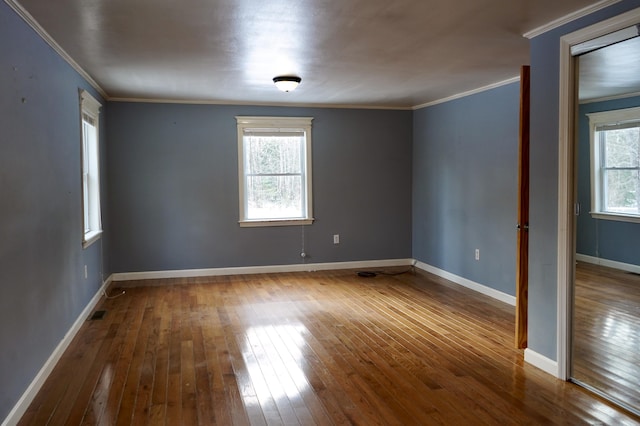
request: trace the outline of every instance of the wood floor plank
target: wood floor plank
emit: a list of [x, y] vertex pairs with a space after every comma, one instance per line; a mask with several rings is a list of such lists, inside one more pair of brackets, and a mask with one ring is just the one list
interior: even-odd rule
[[216, 306], [223, 306], [223, 296], [226, 292], [227, 285], [216, 281], [217, 292], [199, 290], [200, 304], [207, 307], [202, 319], [201, 329], [206, 360], [206, 367], [207, 373], [210, 377], [212, 411], [217, 424], [222, 425], [232, 424], [232, 410], [234, 414], [233, 424], [248, 424], [248, 419], [242, 404], [230, 359], [230, 355], [226, 343], [219, 315]]
[[[300, 401], [295, 404], [296, 408], [296, 414], [303, 424], [331, 424], [330, 419], [319, 398], [314, 391], [313, 387], [305, 373], [305, 363], [302, 359], [301, 348], [283, 336], [280, 330], [284, 328], [291, 328], [296, 327], [287, 323], [282, 325], [268, 327], [266, 331], [266, 336], [273, 344], [280, 359], [276, 364], [287, 372], [280, 371], [278, 376], [283, 376], [288, 375], [287, 381], [291, 389], [295, 387], [298, 393]], [[304, 407], [308, 413], [309, 419], [305, 421], [306, 413], [301, 411], [300, 405]], [[293, 395], [294, 400], [297, 397]]]
[[152, 368], [153, 368], [153, 384], [150, 396], [148, 416], [148, 424], [155, 425], [159, 425], [164, 424], [166, 416], [168, 380], [169, 346], [173, 316], [171, 312], [172, 307], [171, 303], [175, 288], [168, 286], [158, 290], [158, 299], [155, 305], [159, 321], [158, 335], [156, 343]]
[[[90, 409], [96, 401], [91, 397], [94, 395], [100, 395], [96, 388], [100, 383], [100, 379], [103, 372], [102, 366], [106, 365], [109, 355], [109, 349], [112, 345], [116, 337], [117, 330], [120, 325], [116, 323], [112, 323], [109, 328], [107, 333], [98, 347], [98, 350], [93, 360], [93, 365], [84, 376], [84, 383], [78, 392], [78, 396], [74, 402], [72, 409], [66, 421], [67, 424], [95, 423], [94, 411]], [[75, 372], [80, 375], [79, 371]]]
[[120, 347], [115, 351], [114, 356], [116, 360], [114, 366], [114, 373], [112, 377], [106, 402], [99, 421], [105, 424], [117, 424], [119, 417], [120, 408], [124, 395], [124, 391], [127, 381], [139, 335], [146, 310], [148, 299], [147, 295], [141, 292], [140, 297], [131, 298], [134, 309], [132, 309], [130, 318], [127, 322], [123, 324], [123, 331], [124, 335]]
[[604, 266], [578, 262], [576, 268], [572, 353], [573, 359], [572, 377], [607, 394], [612, 398], [633, 407], [640, 413], [640, 348], [638, 344], [640, 340], [640, 276]]
[[153, 323], [154, 315], [153, 307], [146, 305], [137, 333], [132, 333], [131, 336], [133, 347], [133, 351], [129, 361], [129, 365], [119, 404], [116, 424], [121, 425], [130, 425], [133, 419], [134, 408], [137, 398], [140, 393], [142, 373], [144, 365], [146, 351]]
[[182, 420], [182, 402], [181, 361], [182, 347], [181, 343], [182, 329], [182, 310], [181, 295], [183, 288], [182, 284], [176, 288], [175, 300], [175, 308], [171, 310], [172, 318], [170, 335], [169, 335], [167, 380], [165, 420], [165, 425], [181, 424]]
[[[127, 290], [123, 297], [101, 301], [97, 308], [109, 310], [105, 320], [88, 322], [80, 331], [25, 414], [21, 424], [46, 425], [52, 424], [219, 425], [309, 425], [592, 424], [640, 425], [639, 419], [571, 384], [556, 379], [523, 362], [523, 352], [513, 348], [514, 308], [432, 275], [420, 272], [363, 279], [350, 270], [141, 281], [121, 283]], [[631, 372], [627, 365], [609, 369], [607, 375], [623, 377]], [[593, 362], [610, 355], [615, 347], [592, 353]], [[634, 381], [628, 377], [619, 392], [630, 392]], [[624, 359], [633, 360], [633, 352], [620, 347]], [[628, 315], [615, 314], [610, 321], [628, 320]], [[597, 324], [601, 329], [613, 332], [613, 324]], [[587, 342], [594, 342], [597, 336], [590, 332]], [[586, 297], [593, 303], [594, 291]], [[82, 377], [72, 377], [81, 368]], [[604, 298], [614, 297], [609, 289]]]
[[[317, 406], [314, 410], [318, 424], [331, 424], [325, 421], [324, 412], [334, 424], [341, 425], [352, 424], [341, 407], [354, 407], [344, 391], [332, 376], [330, 369], [319, 360], [306, 341], [309, 330], [297, 322], [290, 323], [289, 327], [280, 328], [277, 330], [279, 337], [288, 342], [290, 347], [297, 347], [299, 351], [298, 361], [305, 378], [318, 401], [323, 405], [319, 409]], [[312, 402], [309, 406], [316, 406]]]
[[237, 340], [239, 335], [234, 326], [238, 321], [232, 310], [220, 309], [218, 311], [225, 335], [225, 345], [229, 354], [228, 360], [232, 370], [233, 381], [229, 375], [224, 377], [227, 381], [236, 385], [239, 392], [238, 394], [239, 398], [230, 400], [232, 404], [231, 411], [233, 420], [244, 417], [241, 411], [244, 407], [248, 423], [255, 425], [267, 425], [266, 418], [273, 414], [273, 406], [269, 406], [267, 412], [263, 412], [262, 408], [261, 399], [256, 390], [240, 345]]
[[193, 351], [195, 379], [195, 388], [197, 411], [197, 416], [200, 423], [213, 425], [217, 424], [215, 417], [211, 398], [213, 393], [211, 385], [211, 380], [207, 358], [207, 353], [202, 332], [202, 327], [199, 320], [202, 319], [206, 324], [206, 317], [202, 316], [193, 322]]

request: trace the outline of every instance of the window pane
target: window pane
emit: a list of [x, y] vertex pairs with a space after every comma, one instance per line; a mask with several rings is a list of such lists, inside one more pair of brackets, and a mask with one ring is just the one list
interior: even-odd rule
[[90, 169], [89, 162], [92, 148], [91, 147], [94, 142], [96, 132], [96, 128], [92, 125], [86, 121], [83, 121], [83, 139], [82, 144], [83, 152], [82, 150], [83, 162], [83, 173], [89, 173]]
[[631, 214], [640, 214], [638, 199], [640, 191], [640, 179], [638, 170], [607, 170], [605, 176], [605, 211], [618, 213]]
[[609, 168], [624, 167], [640, 167], [640, 127], [626, 129], [610, 130], [605, 132], [605, 167]]
[[247, 177], [246, 184], [247, 210], [246, 215], [248, 219], [265, 219], [288, 218], [297, 218], [304, 217], [302, 205], [302, 176], [253, 176]]
[[302, 146], [304, 139], [301, 137], [277, 137], [255, 136], [244, 136], [245, 143], [246, 167], [245, 173], [250, 174], [268, 174], [301, 173], [302, 171], [301, 166]]
[[84, 224], [84, 232], [86, 233], [90, 231], [89, 203], [89, 178], [87, 174], [83, 172], [83, 202]]

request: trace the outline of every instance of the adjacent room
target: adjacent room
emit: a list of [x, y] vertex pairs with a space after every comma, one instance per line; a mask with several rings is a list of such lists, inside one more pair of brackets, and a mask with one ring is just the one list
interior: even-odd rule
[[3, 425], [83, 424], [250, 425], [295, 424], [640, 424], [638, 305], [640, 280], [640, 132], [639, 26], [640, 0], [503, 1], [247, 1], [227, 0], [150, 2], [6, 0], [0, 3], [0, 136], [0, 419]]

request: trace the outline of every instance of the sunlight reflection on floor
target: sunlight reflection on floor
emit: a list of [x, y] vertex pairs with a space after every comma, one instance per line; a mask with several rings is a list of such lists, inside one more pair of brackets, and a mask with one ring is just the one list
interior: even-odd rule
[[301, 324], [284, 324], [282, 325], [252, 326], [248, 328], [243, 336], [238, 337], [240, 346], [255, 393], [261, 405], [268, 406], [272, 400], [278, 405], [292, 403], [300, 399], [310, 386], [302, 367], [303, 363], [303, 356], [302, 347], [306, 344], [303, 336], [308, 330]]

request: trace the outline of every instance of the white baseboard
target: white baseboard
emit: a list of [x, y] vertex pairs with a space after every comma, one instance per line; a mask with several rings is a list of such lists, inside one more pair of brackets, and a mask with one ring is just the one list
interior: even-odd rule
[[606, 259], [577, 253], [575, 256], [575, 260], [583, 262], [612, 268], [634, 273], [640, 274], [640, 266]]
[[113, 281], [141, 280], [152, 279], [177, 278], [183, 278], [213, 276], [251, 274], [295, 272], [302, 272], [328, 270], [392, 267], [397, 266], [409, 266], [413, 264], [413, 259], [390, 259], [388, 260], [380, 260], [324, 263], [293, 264], [289, 265], [259, 266], [241, 267], [219, 268], [175, 270], [120, 273], [116, 273], [111, 276]]
[[555, 377], [559, 377], [558, 365], [556, 361], [550, 359], [532, 350], [527, 348], [524, 352], [524, 361], [534, 366]]
[[415, 265], [416, 267], [425, 271], [446, 279], [460, 285], [496, 299], [513, 306], [516, 306], [516, 297], [494, 289], [459, 276], [433, 266], [417, 261]]
[[515, 297], [432, 266], [412, 259], [396, 259], [361, 261], [280, 265], [218, 268], [175, 270], [117, 273], [113, 274], [110, 278], [115, 282], [134, 280], [163, 279], [170, 278], [184, 278], [214, 276], [249, 274], [299, 272], [330, 270], [375, 268], [414, 265], [423, 270], [434, 274], [453, 282], [514, 306], [516, 302]]
[[2, 423], [2, 426], [13, 426], [17, 424], [24, 414], [35, 397], [69, 345], [101, 298], [104, 292], [109, 286], [111, 280], [109, 277], [89, 302], [47, 360], [16, 404]]

